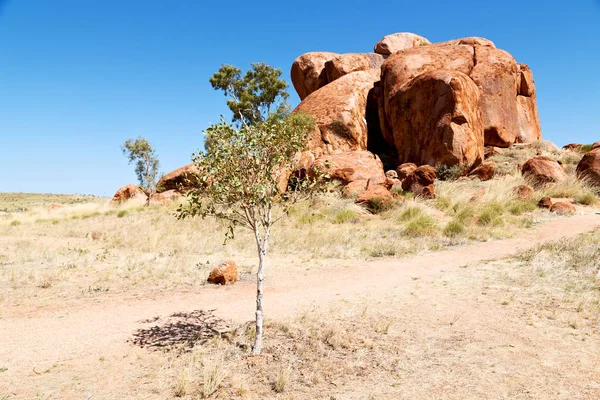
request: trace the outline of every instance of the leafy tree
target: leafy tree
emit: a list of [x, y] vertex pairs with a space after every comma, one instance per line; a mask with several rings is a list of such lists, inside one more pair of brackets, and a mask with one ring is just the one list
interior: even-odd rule
[[259, 260], [257, 275], [256, 330], [253, 353], [259, 354], [262, 348], [263, 326], [263, 281], [272, 227], [285, 216], [292, 204], [309, 196], [320, 187], [320, 176], [293, 178], [289, 190], [282, 194], [281, 182], [287, 183], [289, 176], [295, 165], [295, 158], [305, 148], [307, 135], [314, 127], [314, 118], [307, 115], [293, 114], [283, 119], [269, 118], [265, 121], [237, 127], [222, 120], [205, 131], [207, 145], [205, 150], [193, 155], [193, 160], [199, 171], [199, 185], [188, 193], [188, 204], [178, 210], [178, 218], [198, 216], [204, 217], [214, 217], [228, 221], [229, 225], [225, 240], [234, 238], [235, 228], [240, 227], [251, 230], [255, 237]]
[[159, 165], [159, 161], [155, 152], [148, 140], [140, 136], [136, 139], [131, 138], [127, 139], [121, 147], [122, 152], [128, 159], [130, 164], [135, 163], [135, 172], [140, 186], [148, 195], [153, 188], [155, 188], [157, 181]]
[[226, 96], [230, 97], [227, 104], [233, 114], [233, 122], [250, 125], [264, 120], [269, 117], [282, 117], [288, 114], [288, 106], [286, 100], [289, 96], [286, 90], [288, 85], [284, 80], [280, 79], [282, 72], [281, 70], [262, 63], [251, 63], [252, 69], [243, 75], [240, 69], [230, 65], [223, 65], [209, 80], [214, 89], [223, 91]]

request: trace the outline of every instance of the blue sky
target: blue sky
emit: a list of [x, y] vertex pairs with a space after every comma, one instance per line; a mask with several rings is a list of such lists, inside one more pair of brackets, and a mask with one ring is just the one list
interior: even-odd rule
[[[120, 144], [129, 137], [146, 136], [157, 149], [164, 173], [190, 162], [190, 154], [202, 146], [202, 131], [226, 112], [224, 96], [211, 88], [208, 79], [224, 62], [246, 69], [250, 62], [265, 62], [283, 69], [286, 80], [294, 58], [308, 51], [367, 52], [386, 34], [405, 31], [419, 33], [434, 42], [469, 36], [485, 36], [514, 55], [517, 61], [531, 65], [535, 77], [544, 138], [561, 145], [570, 142], [590, 143], [600, 139], [599, 123], [600, 5], [597, 0], [558, 1], [512, 0], [493, 2], [473, 1], [399, 1], [377, 2], [353, 1], [215, 1], [187, 0], [169, 1], [147, 0], [0, 0], [0, 191], [71, 193], [111, 195], [122, 185], [135, 182], [134, 171], [120, 151]], [[295, 106], [299, 100], [293, 93], [292, 102]]]

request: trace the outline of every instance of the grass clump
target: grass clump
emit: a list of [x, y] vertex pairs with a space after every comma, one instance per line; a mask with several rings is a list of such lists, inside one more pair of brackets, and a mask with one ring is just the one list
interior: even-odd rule
[[355, 222], [357, 221], [359, 216], [357, 212], [353, 210], [347, 209], [342, 209], [336, 213], [332, 221], [336, 224], [341, 224], [351, 222]]
[[433, 236], [438, 230], [438, 225], [436, 220], [432, 217], [428, 215], [423, 214], [412, 219], [405, 225], [403, 233], [406, 236], [415, 238], [416, 237]]
[[121, 210], [117, 213], [117, 217], [120, 218], [121, 218], [125, 217], [128, 213], [128, 211], [126, 210]]
[[504, 223], [502, 217], [504, 210], [501, 204], [493, 201], [488, 203], [484, 204], [481, 210], [478, 215], [478, 224], [485, 226], [502, 226]]
[[453, 220], [446, 224], [446, 225], [443, 231], [444, 236], [451, 238], [454, 238], [460, 236], [464, 234], [466, 230], [465, 226], [460, 221], [456, 220]]
[[413, 206], [407, 208], [403, 211], [399, 217], [399, 221], [401, 222], [405, 222], [411, 220], [420, 216], [424, 214], [421, 208]]
[[18, 220], [13, 220], [10, 224], [10, 226], [17, 226], [21, 224], [22, 223]]
[[575, 197], [575, 202], [579, 204], [591, 206], [589, 205], [595, 205], [598, 201], [598, 197], [594, 194], [590, 192], [586, 192], [588, 193], [583, 193]]

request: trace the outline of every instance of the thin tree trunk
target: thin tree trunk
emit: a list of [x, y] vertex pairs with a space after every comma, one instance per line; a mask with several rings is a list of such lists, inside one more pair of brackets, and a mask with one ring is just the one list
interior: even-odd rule
[[257, 274], [257, 289], [256, 308], [255, 337], [253, 349], [253, 354], [257, 355], [261, 353], [262, 349], [263, 333], [263, 306], [262, 304], [263, 296], [264, 269], [266, 262], [268, 243], [271, 229], [267, 228], [264, 239], [261, 243], [259, 231], [255, 232], [257, 242], [259, 257], [259, 264]]

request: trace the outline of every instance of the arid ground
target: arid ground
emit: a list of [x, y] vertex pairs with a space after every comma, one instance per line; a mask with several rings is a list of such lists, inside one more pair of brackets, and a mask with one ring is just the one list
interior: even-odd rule
[[[507, 177], [502, 182], [463, 183], [469, 191], [439, 185], [437, 201], [401, 200], [396, 207], [370, 216], [351, 202], [329, 196], [300, 207], [277, 229], [266, 280], [266, 347], [262, 356], [248, 355], [253, 332], [255, 250], [249, 235], [241, 230], [237, 238], [223, 246], [223, 225], [211, 220], [175, 220], [172, 207], [109, 209], [107, 199], [70, 196], [55, 197], [2, 195], [0, 230], [0, 399], [165, 399], [170, 398], [337, 399], [600, 399], [600, 295], [598, 283], [600, 252], [600, 210], [593, 205], [578, 204], [576, 216], [558, 216], [503, 197], [519, 178]], [[206, 286], [207, 271], [227, 257], [237, 261], [241, 280], [233, 286]], [[443, 229], [467, 202], [478, 219], [465, 222], [464, 233]], [[27, 199], [27, 210], [16, 207]], [[469, 202], [473, 192], [481, 194]], [[480, 222], [483, 214], [490, 222]]]

